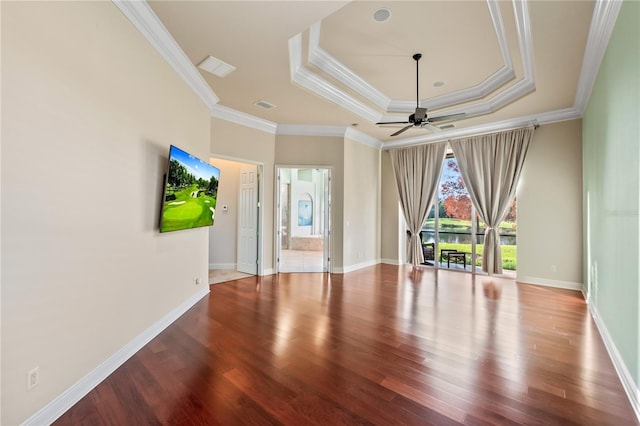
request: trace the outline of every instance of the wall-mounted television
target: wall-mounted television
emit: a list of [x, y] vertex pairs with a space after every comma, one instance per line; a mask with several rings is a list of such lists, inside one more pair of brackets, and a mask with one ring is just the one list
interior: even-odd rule
[[220, 170], [208, 163], [172, 145], [170, 145], [168, 168], [165, 179], [160, 226], [160, 232], [165, 232], [213, 225], [214, 220]]

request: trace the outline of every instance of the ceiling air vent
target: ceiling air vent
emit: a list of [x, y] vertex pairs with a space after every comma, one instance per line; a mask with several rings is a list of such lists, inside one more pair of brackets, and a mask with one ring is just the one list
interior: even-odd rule
[[450, 129], [455, 127], [455, 124], [446, 124], [448, 125], [439, 126], [441, 130], [445, 130]]
[[235, 67], [219, 59], [215, 58], [211, 56], [207, 56], [199, 65], [198, 63], [198, 68], [208, 72], [222, 78], [226, 76], [236, 69]]
[[254, 103], [254, 105], [268, 110], [276, 107], [272, 104], [263, 100], [259, 100]]

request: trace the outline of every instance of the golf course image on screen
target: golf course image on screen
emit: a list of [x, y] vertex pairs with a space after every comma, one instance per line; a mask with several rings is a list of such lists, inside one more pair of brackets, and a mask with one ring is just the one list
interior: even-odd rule
[[164, 232], [213, 225], [214, 220], [220, 170], [219, 169], [176, 147], [171, 145], [169, 160], [169, 164], [164, 193], [160, 230]]

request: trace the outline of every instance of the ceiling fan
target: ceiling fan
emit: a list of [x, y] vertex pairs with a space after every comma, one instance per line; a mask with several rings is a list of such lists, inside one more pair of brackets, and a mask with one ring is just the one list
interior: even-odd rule
[[433, 124], [434, 123], [457, 120], [466, 117], [466, 113], [461, 113], [432, 117], [426, 116], [427, 108], [423, 108], [419, 107], [419, 61], [423, 55], [419, 53], [415, 53], [412, 58], [416, 61], [416, 108], [414, 113], [409, 116], [407, 121], [387, 122], [379, 122], [375, 125], [396, 124], [409, 124], [389, 136], [397, 136], [412, 127], [423, 127], [435, 132], [441, 131], [441, 129]]

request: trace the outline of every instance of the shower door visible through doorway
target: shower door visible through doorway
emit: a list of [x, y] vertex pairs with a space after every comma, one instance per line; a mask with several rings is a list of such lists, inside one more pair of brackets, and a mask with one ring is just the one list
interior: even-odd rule
[[276, 255], [277, 267], [277, 272], [330, 272], [330, 169], [326, 168], [302, 167], [296, 168], [278, 167], [276, 175], [277, 183], [277, 219], [278, 227], [276, 231], [277, 251]]

